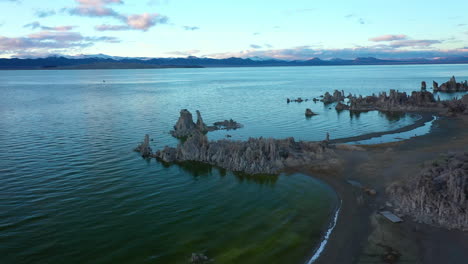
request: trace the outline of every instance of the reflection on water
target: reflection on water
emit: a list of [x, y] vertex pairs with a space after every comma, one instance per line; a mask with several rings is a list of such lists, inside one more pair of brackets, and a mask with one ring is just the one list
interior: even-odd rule
[[[222, 168], [204, 163], [192, 161], [187, 161], [170, 164], [163, 161], [159, 161], [164, 167], [168, 168], [172, 166], [177, 166], [182, 169], [186, 173], [191, 175], [196, 178], [196, 177], [211, 176], [215, 174], [219, 175], [223, 177], [227, 175], [228, 171]], [[238, 181], [242, 182], [245, 181], [258, 184], [265, 184], [270, 185], [275, 184], [278, 179], [279, 174], [258, 174], [254, 175], [248, 174], [241, 172], [232, 172], [232, 175], [234, 175]]]

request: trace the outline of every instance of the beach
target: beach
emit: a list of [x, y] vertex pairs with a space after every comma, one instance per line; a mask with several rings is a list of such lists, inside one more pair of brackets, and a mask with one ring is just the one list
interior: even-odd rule
[[[343, 151], [339, 153], [345, 162], [345, 166], [333, 173], [319, 174], [315, 171], [298, 169], [322, 180], [332, 186], [342, 200], [342, 205], [338, 222], [329, 240], [326, 248], [316, 263], [383, 263], [382, 258], [386, 247], [391, 247], [401, 254], [400, 259], [401, 263], [465, 263], [468, 258], [468, 233], [455, 230], [447, 230], [442, 228], [414, 222], [409, 216], [405, 217], [403, 223], [394, 224], [376, 214], [379, 209], [383, 207], [388, 200], [385, 190], [391, 184], [416, 174], [424, 163], [435, 159], [448, 152], [467, 151], [468, 134], [466, 129], [468, 125], [468, 116], [457, 117], [444, 117], [435, 121], [432, 132], [426, 135], [394, 143], [364, 146], [365, 151]], [[376, 190], [378, 195], [370, 196], [346, 182], [350, 179], [357, 181]]]

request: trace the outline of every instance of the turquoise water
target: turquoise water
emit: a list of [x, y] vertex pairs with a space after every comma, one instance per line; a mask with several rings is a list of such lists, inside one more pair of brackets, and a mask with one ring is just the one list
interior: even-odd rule
[[[252, 178], [192, 164], [166, 167], [154, 161], [141, 160], [132, 150], [147, 132], [152, 135], [152, 149], [178, 144], [168, 133], [177, 119], [179, 109], [201, 110], [206, 123], [232, 118], [246, 127], [235, 131], [220, 131], [208, 134], [211, 139], [223, 138], [229, 133], [235, 140], [261, 136], [281, 138], [291, 136], [306, 140], [322, 140], [328, 131], [333, 139], [394, 129], [410, 124], [418, 117], [413, 115], [387, 115], [371, 112], [351, 116], [346, 111], [339, 113], [320, 104], [311, 102], [286, 104], [286, 97], [312, 98], [334, 89], [355, 93], [366, 94], [393, 89], [409, 91], [419, 88], [420, 80], [444, 82], [451, 74], [468, 80], [468, 65], [428, 65], [420, 66], [301, 67], [138, 70], [30, 71], [0, 71], [0, 263], [186, 263], [192, 252], [204, 252], [218, 263], [300, 263], [313, 253], [336, 205], [336, 195], [325, 185], [308, 176], [298, 175]], [[306, 107], [320, 114], [307, 120], [304, 114]]]

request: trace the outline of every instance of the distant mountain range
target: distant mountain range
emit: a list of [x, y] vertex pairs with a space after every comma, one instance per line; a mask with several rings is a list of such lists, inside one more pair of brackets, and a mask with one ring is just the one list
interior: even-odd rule
[[114, 57], [102, 54], [96, 55], [82, 55], [71, 57], [56, 56], [44, 58], [16, 59], [0, 59], [0, 70], [41, 69], [130, 69], [153, 68], [181, 68], [204, 67], [255, 67], [278, 66], [306, 66], [359, 65], [397, 65], [420, 64], [461, 64], [468, 63], [468, 57], [449, 57], [430, 59], [383, 60], [371, 57], [362, 57], [350, 60], [336, 58], [328, 60], [322, 60], [318, 58], [303, 61], [297, 60], [291, 61], [270, 59], [252, 58], [231, 58], [219, 59], [194, 57], [192, 56], [184, 58], [140, 58]]

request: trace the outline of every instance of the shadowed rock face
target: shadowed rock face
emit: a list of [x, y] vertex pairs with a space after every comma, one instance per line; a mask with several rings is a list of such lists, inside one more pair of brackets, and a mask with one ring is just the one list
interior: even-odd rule
[[387, 190], [393, 200], [403, 212], [414, 217], [417, 221], [440, 226], [445, 227], [450, 229], [454, 228], [468, 231], [468, 153], [462, 153], [460, 154], [450, 154], [439, 161], [435, 161], [430, 165], [423, 169], [419, 175], [407, 178], [407, 182], [395, 184], [391, 186]]
[[449, 81], [438, 86], [437, 82], [433, 81], [433, 86], [434, 92], [455, 92], [468, 91], [468, 82], [467, 80], [463, 81], [465, 82], [457, 83], [455, 78], [456, 77], [452, 76]]
[[166, 147], [162, 150], [156, 152], [155, 157], [165, 162], [171, 162], [196, 161], [206, 163], [224, 168], [233, 171], [239, 171], [251, 174], [275, 174], [287, 167], [304, 166], [304, 165], [326, 167], [333, 167], [338, 163], [335, 152], [327, 147], [326, 143], [318, 142], [296, 142], [293, 138], [283, 139], [282, 140], [267, 138], [251, 138], [246, 141], [232, 141], [228, 140], [208, 141], [207, 137], [201, 133], [194, 133], [184, 142], [179, 144], [176, 148]]

